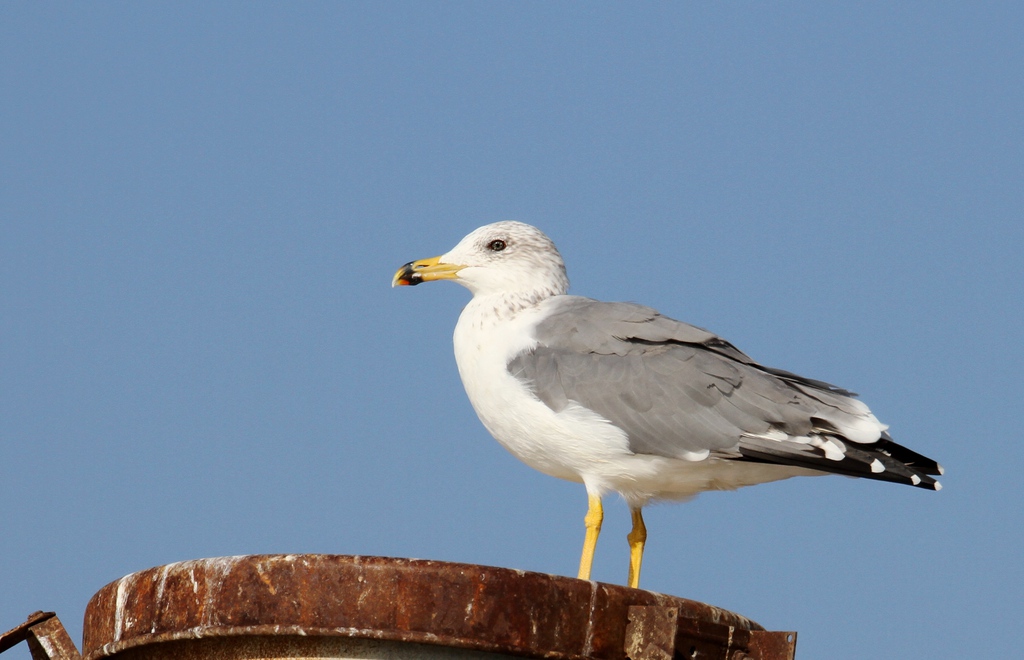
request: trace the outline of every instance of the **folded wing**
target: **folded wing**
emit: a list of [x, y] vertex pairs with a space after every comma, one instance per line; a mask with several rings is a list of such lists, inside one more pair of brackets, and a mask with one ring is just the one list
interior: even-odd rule
[[651, 308], [628, 303], [607, 303], [574, 296], [561, 296], [549, 307], [550, 314], [536, 327], [536, 347], [515, 357], [508, 365], [509, 372], [526, 382], [538, 398], [557, 412], [573, 401], [592, 410], [626, 432], [632, 452], [697, 461], [712, 456], [734, 460], [783, 464], [938, 489], [934, 476], [942, 469], [932, 460], [895, 443], [869, 409], [850, 392], [819, 381], [759, 365], [728, 342], [703, 329], [664, 317]]

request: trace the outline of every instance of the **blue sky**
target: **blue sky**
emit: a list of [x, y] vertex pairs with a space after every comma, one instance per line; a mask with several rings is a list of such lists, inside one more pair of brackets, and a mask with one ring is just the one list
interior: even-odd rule
[[[271, 552], [373, 554], [471, 562], [574, 576], [583, 535], [584, 489], [534, 472], [500, 449], [474, 417], [455, 371], [450, 334], [468, 292], [446, 283], [392, 291], [389, 278], [406, 261], [444, 252], [473, 227], [516, 218], [544, 228], [564, 254], [575, 294], [649, 304], [672, 316], [716, 331], [762, 362], [857, 390], [900, 442], [940, 461], [948, 470], [941, 493], [837, 477], [792, 480], [650, 509], [643, 587], [732, 608], [772, 629], [799, 630], [799, 658], [1012, 656], [1024, 605], [1021, 389], [1024, 267], [1024, 12], [1017, 3], [713, 3], [11, 3], [0, 10], [0, 630], [38, 609], [55, 609], [79, 642], [84, 605], [103, 584], [133, 571], [188, 558]], [[610, 498], [593, 577], [621, 584], [626, 578], [628, 511]]]

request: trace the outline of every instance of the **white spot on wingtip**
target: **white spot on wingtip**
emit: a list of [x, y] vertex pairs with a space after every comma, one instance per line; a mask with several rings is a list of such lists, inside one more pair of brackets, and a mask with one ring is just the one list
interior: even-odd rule
[[[879, 473], [884, 472], [885, 468], [879, 459], [874, 459], [870, 465], [870, 468], [873, 473]], [[916, 475], [911, 478], [916, 480], [915, 485], [921, 481]]]
[[942, 485], [937, 480], [934, 484], [934, 490], [937, 491], [941, 490], [942, 489]]
[[710, 454], [710, 450], [704, 450], [696, 452], [688, 451], [683, 451], [679, 457], [685, 460], [696, 462], [702, 461], [708, 458]]
[[812, 437], [810, 441], [812, 445], [820, 449], [824, 452], [826, 459], [837, 461], [841, 461], [846, 457], [845, 453], [846, 447], [844, 443], [838, 439], [832, 438], [823, 439], [819, 437]]
[[919, 485], [922, 481], [920, 477], [916, 475], [911, 475], [911, 480], [913, 485]]
[[944, 468], [940, 465], [936, 464], [937, 470], [939, 474], [940, 475], [944, 475]]

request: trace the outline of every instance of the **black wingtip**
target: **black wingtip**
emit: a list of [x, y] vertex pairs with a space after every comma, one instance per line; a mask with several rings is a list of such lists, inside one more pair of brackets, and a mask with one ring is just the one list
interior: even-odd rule
[[870, 446], [872, 451], [877, 451], [896, 460], [911, 469], [924, 475], [939, 476], [944, 474], [943, 468], [934, 460], [896, 443], [887, 432], [883, 432], [881, 437], [877, 442]]
[[933, 476], [943, 472], [936, 462], [893, 442], [887, 435], [873, 445], [859, 445], [845, 440], [842, 460], [829, 459], [823, 452], [805, 445], [800, 447], [801, 451], [795, 451], [767, 442], [760, 442], [755, 438], [748, 439], [739, 449], [744, 459], [760, 462], [790, 465], [812, 469], [823, 472], [901, 484], [934, 491], [941, 490], [942, 486]]

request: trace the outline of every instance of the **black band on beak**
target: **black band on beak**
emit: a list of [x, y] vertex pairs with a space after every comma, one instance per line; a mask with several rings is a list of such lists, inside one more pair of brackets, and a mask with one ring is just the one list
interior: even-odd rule
[[413, 286], [423, 283], [422, 275], [414, 270], [413, 266], [414, 262], [410, 262], [401, 267], [401, 268], [395, 277], [394, 282], [399, 285], [408, 286]]

